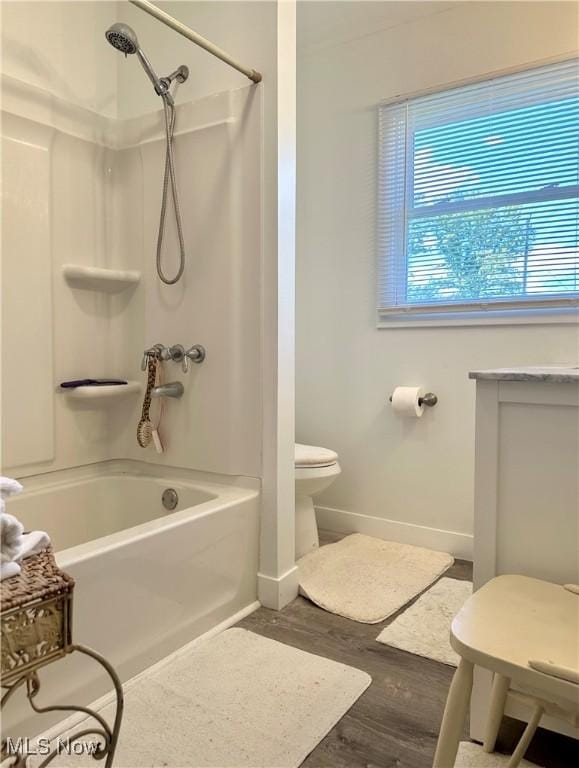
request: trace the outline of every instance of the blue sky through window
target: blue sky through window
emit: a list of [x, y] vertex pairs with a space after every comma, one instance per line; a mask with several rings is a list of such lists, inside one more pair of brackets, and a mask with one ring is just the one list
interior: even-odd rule
[[579, 203], [575, 195], [579, 179], [579, 98], [573, 97], [541, 103], [419, 129], [414, 132], [408, 207], [406, 299], [408, 303], [420, 303], [577, 293], [579, 288]]

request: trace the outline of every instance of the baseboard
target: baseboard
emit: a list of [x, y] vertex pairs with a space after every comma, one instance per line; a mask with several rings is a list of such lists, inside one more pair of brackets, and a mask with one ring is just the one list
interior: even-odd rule
[[316, 515], [319, 528], [337, 532], [350, 533], [361, 533], [379, 538], [390, 540], [450, 553], [460, 559], [473, 560], [473, 539], [472, 535], [465, 534], [370, 516], [327, 507], [316, 507]]
[[258, 573], [258, 598], [261, 604], [269, 609], [280, 610], [297, 596], [299, 582], [298, 569], [295, 565], [279, 578], [271, 577], [262, 573]]

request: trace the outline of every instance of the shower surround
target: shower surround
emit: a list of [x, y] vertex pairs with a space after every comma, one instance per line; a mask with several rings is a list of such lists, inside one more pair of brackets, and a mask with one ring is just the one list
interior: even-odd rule
[[[123, 121], [103, 117], [48, 96], [44, 91], [3, 76], [4, 265], [3, 471], [22, 477], [115, 458], [129, 458], [229, 475], [260, 476], [261, 361], [260, 356], [260, 154], [259, 93], [251, 86], [177, 107], [175, 150], [189, 256], [184, 277], [177, 286], [161, 286], [155, 271], [155, 248], [164, 158], [163, 110]], [[145, 383], [140, 367], [143, 351], [159, 341], [167, 345], [203, 343], [208, 360], [186, 374], [173, 362], [165, 362], [166, 376], [182, 381], [186, 392], [178, 402], [166, 402], [161, 429], [167, 450], [161, 455], [138, 447], [135, 437], [140, 408], [139, 394], [114, 401], [75, 402], [56, 390], [60, 381], [86, 377], [118, 377]], [[118, 292], [66, 282], [62, 269], [69, 264], [135, 272], [141, 279]], [[178, 246], [175, 230], [168, 228], [165, 246], [169, 268]], [[29, 361], [34, 350], [34, 377], [23, 378], [21, 365]]]
[[[32, 76], [11, 17], [23, 10], [3, 8], [5, 48], [2, 77], [3, 206], [2, 355], [2, 473], [20, 478], [26, 489], [16, 510], [27, 527], [41, 526], [54, 536], [57, 558], [77, 579], [76, 637], [105, 652], [126, 679], [192, 638], [256, 605], [260, 519], [264, 522], [259, 490], [273, 471], [262, 466], [264, 420], [268, 418], [263, 391], [275, 383], [274, 359], [264, 359], [265, 323], [277, 312], [274, 292], [263, 298], [274, 273], [264, 262], [264, 243], [271, 248], [276, 196], [264, 192], [272, 189], [272, 100], [266, 101], [260, 87], [246, 85], [176, 105], [175, 159], [187, 254], [184, 276], [177, 285], [165, 286], [156, 278], [155, 251], [165, 153], [162, 109], [120, 119], [113, 109], [96, 109], [100, 96], [81, 100], [82, 83], [70, 90], [44, 55], [46, 82]], [[183, 382], [183, 398], [165, 401], [161, 428], [164, 453], [140, 449], [135, 440], [145, 376], [140, 369], [143, 350], [157, 344], [204, 344], [207, 360], [185, 373], [177, 363], [165, 362], [165, 379]], [[83, 3], [72, 12], [79, 30], [79, 50], [97, 33], [102, 49], [85, 78], [92, 83], [104, 62], [118, 58], [103, 39], [114, 3]], [[59, 391], [59, 382], [86, 377], [128, 379], [132, 385], [106, 397], [79, 397]], [[158, 491], [172, 485], [184, 492], [177, 513], [149, 512]], [[103, 692], [104, 681], [86, 667], [78, 671], [76, 691], [85, 701]], [[172, 274], [178, 254], [178, 237], [169, 218], [164, 247], [165, 269]], [[270, 579], [287, 572], [283, 561], [261, 568]], [[50, 677], [42, 688], [46, 699], [62, 698]], [[76, 546], [62, 538], [68, 527], [85, 541]], [[169, 609], [163, 625], [156, 625], [160, 608]], [[52, 23], [39, 7], [38, 22]], [[161, 106], [151, 93], [148, 110]], [[268, 31], [276, 16], [265, 13]], [[177, 580], [184, 599], [175, 597]], [[14, 715], [24, 725], [24, 710]], [[30, 721], [22, 731], [35, 732]], [[104, 270], [96, 280], [92, 268]]]

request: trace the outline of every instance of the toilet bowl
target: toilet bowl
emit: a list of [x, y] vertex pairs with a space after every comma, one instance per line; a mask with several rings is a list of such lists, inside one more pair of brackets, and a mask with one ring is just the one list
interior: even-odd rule
[[327, 488], [341, 472], [338, 460], [338, 454], [331, 450], [325, 448], [295, 443], [295, 554], [296, 560], [319, 546], [318, 532], [313, 500], [314, 496]]

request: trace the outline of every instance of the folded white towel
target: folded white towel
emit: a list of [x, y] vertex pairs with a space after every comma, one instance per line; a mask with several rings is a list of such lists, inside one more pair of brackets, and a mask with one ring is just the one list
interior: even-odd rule
[[5, 499], [22, 492], [22, 485], [17, 481], [7, 477], [0, 476], [0, 563], [7, 563], [17, 559], [19, 551], [22, 545], [23, 525], [13, 516], [5, 512]]
[[22, 544], [23, 527], [19, 520], [12, 515], [5, 513], [0, 514], [0, 562], [2, 563], [11, 561], [16, 559], [19, 550]]
[[0, 564], [0, 581], [7, 579], [11, 577], [19, 575], [21, 571], [20, 565], [16, 562], [6, 562]]
[[23, 490], [23, 486], [16, 480], [4, 476], [0, 476], [0, 498], [3, 500], [19, 493]]
[[14, 560], [18, 562], [26, 558], [36, 554], [45, 549], [50, 545], [50, 538], [46, 532], [42, 531], [33, 531], [22, 535], [22, 540], [19, 548]]
[[20, 538], [20, 541], [16, 548], [13, 559], [8, 560], [4, 558], [0, 564], [0, 581], [13, 576], [20, 574], [21, 570], [20, 562], [25, 559], [39, 553], [50, 545], [50, 538], [46, 532], [40, 531], [35, 531], [23, 534]]
[[25, 534], [22, 523], [14, 516], [5, 512], [5, 499], [21, 492], [23, 488], [19, 482], [8, 477], [0, 476], [0, 563], [2, 570], [1, 580], [16, 575], [20, 572], [19, 561], [38, 553], [49, 546], [50, 540], [48, 534], [42, 531], [35, 531]]

